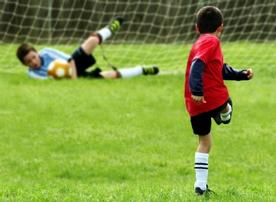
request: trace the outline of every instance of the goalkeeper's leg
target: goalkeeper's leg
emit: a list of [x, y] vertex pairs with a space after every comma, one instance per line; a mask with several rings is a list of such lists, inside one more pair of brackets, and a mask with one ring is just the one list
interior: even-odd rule
[[103, 71], [100, 73], [103, 78], [129, 78], [138, 76], [143, 75], [157, 75], [159, 71], [159, 69], [157, 66], [153, 66], [147, 67], [138, 65], [138, 66], [130, 68], [125, 68], [119, 69], [115, 71]]
[[81, 47], [87, 55], [91, 54], [97, 46], [99, 44], [100, 44], [105, 41], [109, 38], [115, 33], [119, 30], [123, 22], [123, 18], [119, 17], [116, 17], [105, 27], [101, 29], [96, 32], [93, 32], [84, 42], [81, 46]]

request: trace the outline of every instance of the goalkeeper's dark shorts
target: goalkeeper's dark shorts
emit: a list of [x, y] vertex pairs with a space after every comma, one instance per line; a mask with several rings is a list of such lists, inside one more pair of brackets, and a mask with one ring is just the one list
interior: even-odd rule
[[102, 78], [101, 74], [100, 74], [102, 70], [99, 68], [95, 68], [95, 69], [91, 71], [87, 71], [87, 69], [93, 66], [96, 62], [96, 60], [93, 55], [89, 54], [88, 56], [80, 46], [79, 48], [75, 50], [68, 61], [70, 61], [73, 59], [76, 65], [76, 69], [78, 77], [95, 78]]
[[[224, 104], [213, 110], [199, 114], [195, 116], [192, 116], [190, 120], [194, 134], [201, 136], [207, 135], [210, 133], [211, 129], [211, 118], [213, 118], [218, 125], [222, 123], [227, 124], [229, 123], [231, 119], [229, 121], [225, 122], [221, 121], [220, 116], [220, 112], [226, 107], [228, 103], [232, 106], [232, 110], [233, 112], [233, 108], [231, 99], [229, 98]], [[232, 116], [232, 111], [231, 113], [231, 118]]]

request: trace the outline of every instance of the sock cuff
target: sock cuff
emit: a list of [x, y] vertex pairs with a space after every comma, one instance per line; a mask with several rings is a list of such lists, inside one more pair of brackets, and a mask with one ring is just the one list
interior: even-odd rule
[[111, 38], [112, 33], [108, 27], [105, 27], [97, 31], [97, 34], [100, 35], [101, 39], [101, 42], [103, 42], [109, 38], [110, 36]]
[[209, 154], [207, 153], [196, 152], [195, 155], [196, 158], [207, 158], [208, 160]]
[[133, 68], [127, 68], [119, 69], [117, 70], [122, 78], [128, 78], [140, 75], [143, 73], [142, 67], [138, 66], [137, 66]]

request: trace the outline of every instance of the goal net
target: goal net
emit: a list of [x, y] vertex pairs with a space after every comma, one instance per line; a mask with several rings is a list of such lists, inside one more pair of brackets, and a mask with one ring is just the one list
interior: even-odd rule
[[[276, 35], [276, 0], [246, 0], [242, 1], [230, 0], [200, 0], [196, 1], [190, 0], [113, 0], [15, 0], [0, 0], [0, 43], [1, 47], [0, 70], [16, 70], [20, 65], [15, 56], [16, 47], [23, 42], [29, 42], [40, 48], [47, 46], [55, 47], [70, 54], [86, 38], [91, 31], [97, 30], [104, 26], [116, 15], [125, 17], [125, 23], [120, 31], [103, 45], [105, 54], [110, 62], [118, 66], [133, 66], [137, 64], [154, 64], [159, 65], [161, 69], [174, 69], [182, 71], [185, 69], [186, 58], [192, 43], [197, 37], [194, 30], [195, 14], [200, 7], [207, 5], [213, 5], [218, 7], [223, 11], [225, 29], [222, 37], [223, 47], [225, 51], [225, 60], [229, 59], [234, 66], [261, 66], [265, 60], [266, 65], [275, 65]], [[101, 56], [102, 52], [100, 48], [97, 48], [95, 54], [100, 66], [106, 65]]]

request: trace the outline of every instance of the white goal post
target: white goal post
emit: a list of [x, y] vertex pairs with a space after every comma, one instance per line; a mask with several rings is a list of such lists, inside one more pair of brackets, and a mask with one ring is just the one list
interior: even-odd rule
[[[195, 39], [194, 25], [195, 14], [198, 9], [205, 5], [219, 6], [224, 15], [225, 30], [221, 40], [225, 46], [232, 44], [228, 50], [229, 56], [225, 52], [226, 58], [238, 57], [245, 64], [259, 64], [263, 60], [267, 60], [274, 65], [276, 55], [271, 52], [276, 50], [276, 25], [275, 21], [276, 13], [276, 1], [270, 0], [246, 0], [242, 1], [230, 0], [146, 0], [11, 0], [0, 0], [0, 42], [1, 48], [0, 69], [8, 66], [6, 57], [15, 57], [16, 46], [23, 42], [30, 42], [35, 45], [41, 45], [70, 47], [71, 52], [72, 46], [81, 43], [90, 33], [106, 25], [112, 17], [119, 15], [125, 17], [125, 23], [121, 30], [114, 37], [107, 41], [104, 50], [111, 63], [119, 65], [151, 64], [161, 64], [165, 69], [169, 68], [183, 70], [185, 66], [185, 61], [190, 45]], [[251, 51], [256, 51], [260, 58], [251, 58]], [[100, 48], [95, 54], [100, 56]], [[18, 63], [14, 59], [14, 67]], [[236, 65], [240, 65], [238, 61]]]

